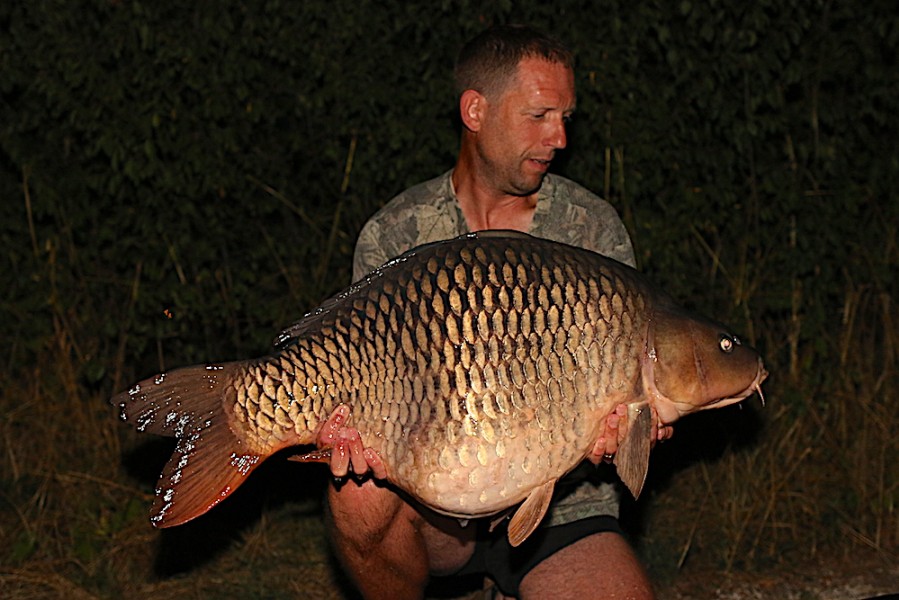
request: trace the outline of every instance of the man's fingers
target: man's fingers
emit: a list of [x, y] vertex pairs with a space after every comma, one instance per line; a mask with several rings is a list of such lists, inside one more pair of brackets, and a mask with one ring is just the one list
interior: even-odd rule
[[350, 459], [346, 442], [342, 439], [338, 439], [333, 444], [331, 448], [331, 455], [330, 466], [331, 472], [334, 477], [343, 477], [347, 475], [350, 463]]
[[371, 471], [372, 476], [379, 479], [387, 478], [387, 470], [377, 452], [370, 448], [365, 448], [358, 430], [347, 425], [350, 413], [349, 407], [342, 403], [334, 409], [325, 422], [321, 424], [316, 435], [316, 443], [319, 448], [330, 448], [330, 457], [329, 464], [331, 472], [334, 477], [345, 477], [351, 471], [358, 475], [363, 475]]
[[364, 450], [361, 438], [357, 430], [353, 429], [346, 429], [340, 434], [346, 437], [345, 442], [348, 448], [352, 468], [354, 473], [358, 475], [365, 474], [369, 469], [366, 459], [364, 455]]
[[366, 448], [363, 453], [366, 462], [369, 468], [371, 469], [373, 477], [377, 479], [385, 479], [387, 476], [387, 471], [378, 453], [373, 448]]
[[349, 414], [349, 408], [346, 404], [341, 404], [333, 410], [331, 414], [325, 422], [320, 428], [316, 438], [316, 442], [319, 447], [326, 447], [333, 444], [337, 437], [338, 432], [344, 427]]
[[674, 432], [673, 426], [669, 425], [664, 425], [658, 428], [658, 440], [663, 441], [669, 439], [673, 436]]
[[617, 444], [611, 443], [604, 437], [599, 437], [595, 443], [591, 451], [587, 456], [587, 458], [592, 464], [597, 465], [603, 462], [611, 462], [617, 449]]

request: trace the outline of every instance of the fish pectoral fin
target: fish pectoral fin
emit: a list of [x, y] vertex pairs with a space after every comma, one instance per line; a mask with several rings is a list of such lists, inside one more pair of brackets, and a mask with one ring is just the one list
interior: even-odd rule
[[625, 438], [618, 448], [614, 461], [619, 477], [631, 492], [634, 498], [638, 498], [643, 488], [646, 478], [652, 441], [652, 411], [647, 403], [628, 404], [628, 429]]
[[331, 448], [325, 448], [323, 449], [317, 449], [300, 455], [291, 456], [286, 460], [298, 462], [308, 462], [329, 463], [331, 455]]
[[515, 548], [525, 541], [536, 528], [545, 515], [550, 503], [557, 480], [554, 478], [534, 489], [517, 510], [509, 522], [507, 534], [510, 544]]

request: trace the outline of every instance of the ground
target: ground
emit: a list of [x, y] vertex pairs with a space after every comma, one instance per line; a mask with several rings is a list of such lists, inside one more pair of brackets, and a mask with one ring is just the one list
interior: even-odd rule
[[861, 552], [859, 557], [852, 561], [836, 560], [815, 560], [790, 567], [784, 566], [764, 572], [750, 573], [743, 572], [725, 573], [710, 571], [685, 572], [678, 575], [666, 587], [659, 589], [659, 600], [684, 600], [700, 598], [711, 600], [762, 600], [771, 599], [794, 600], [858, 600], [899, 593], [899, 565], [874, 552]]
[[[224, 503], [207, 516], [171, 530], [157, 531], [143, 518], [112, 537], [98, 560], [34, 561], [15, 567], [0, 564], [0, 597], [16, 600], [52, 598], [155, 598], [272, 600], [300, 598], [314, 600], [357, 600], [330, 553], [319, 499], [310, 496], [306, 502], [292, 502], [248, 511], [246, 502]], [[729, 573], [709, 566], [707, 561], [689, 559], [680, 570], [660, 553], [650, 553], [647, 560], [660, 600], [845, 600], [861, 600], [899, 592], [899, 561], [885, 552], [855, 547], [852, 551], [792, 562], [783, 561], [764, 568], [733, 568]], [[451, 581], [431, 589], [429, 600], [481, 600], [485, 593], [477, 591], [482, 582], [474, 578], [464, 588]]]
[[[0, 598], [15, 600], [54, 598], [153, 598], [269, 600], [292, 599], [357, 600], [332, 556], [322, 515], [322, 501], [328, 478], [324, 468], [297, 476], [296, 464], [272, 460], [225, 502], [202, 517], [184, 525], [160, 531], [151, 526], [147, 516], [152, 496], [116, 482], [58, 474], [48, 481], [66, 484], [68, 490], [86, 489], [96, 494], [103, 484], [116, 493], [105, 512], [98, 514], [70, 508], [48, 514], [56, 519], [40, 521], [43, 533], [35, 545], [24, 544], [18, 523], [29, 523], [3, 503], [0, 509], [0, 539], [10, 539], [10, 561], [0, 562]], [[677, 488], [669, 488], [662, 497], [647, 499], [655, 511], [647, 517], [625, 519], [636, 531], [637, 547], [649, 569], [660, 600], [859, 600], [899, 593], [899, 562], [895, 548], [875, 549], [858, 537], [844, 536], [844, 547], [817, 547], [815, 556], [805, 558], [768, 538], [749, 547], [756, 557], [739, 553], [728, 570], [710, 538], [720, 532], [708, 511], [690, 513], [701, 516], [705, 537], [693, 533], [694, 518], [685, 520], [683, 506], [691, 504]], [[453, 579], [430, 589], [429, 600], [482, 600], [482, 580], [476, 577], [463, 586]], [[164, 455], [148, 461], [143, 453], [134, 457], [139, 480], [154, 481]], [[680, 502], [662, 502], [662, 498], [679, 498]]]

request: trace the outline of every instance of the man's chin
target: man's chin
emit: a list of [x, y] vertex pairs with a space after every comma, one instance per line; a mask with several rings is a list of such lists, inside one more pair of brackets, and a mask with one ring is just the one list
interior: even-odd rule
[[518, 196], [529, 196], [537, 192], [541, 187], [546, 174], [545, 172], [541, 174], [528, 177], [522, 177], [515, 181], [511, 182], [509, 193]]

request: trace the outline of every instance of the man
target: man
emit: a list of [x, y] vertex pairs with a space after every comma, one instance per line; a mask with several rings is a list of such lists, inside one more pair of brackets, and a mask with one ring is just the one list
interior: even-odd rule
[[[594, 250], [633, 265], [634, 257], [629, 237], [613, 207], [568, 179], [546, 173], [556, 152], [566, 147], [566, 123], [576, 108], [571, 54], [558, 43], [526, 27], [496, 27], [474, 38], [460, 53], [455, 73], [463, 129], [459, 156], [453, 171], [412, 188], [392, 200], [365, 225], [357, 243], [354, 264], [354, 280], [416, 245], [485, 229], [512, 229]], [[365, 598], [420, 598], [431, 575], [486, 573], [505, 596], [524, 598], [650, 598], [653, 594], [645, 573], [617, 525], [618, 499], [610, 484], [595, 485], [581, 477], [569, 485], [560, 485], [542, 527], [518, 549], [509, 548], [503, 526], [490, 533], [484, 523], [464, 524], [412, 504], [378, 481], [386, 473], [376, 453], [362, 446], [357, 432], [346, 422], [347, 410], [341, 407], [319, 434], [319, 444], [332, 446], [332, 473], [345, 475], [350, 465], [357, 474], [371, 469], [373, 477], [332, 486], [328, 494], [332, 535], [338, 556]], [[616, 450], [620, 434], [618, 412], [608, 419], [605, 433], [597, 441], [590, 459], [596, 463]], [[669, 435], [667, 427], [657, 434], [660, 439]]]

